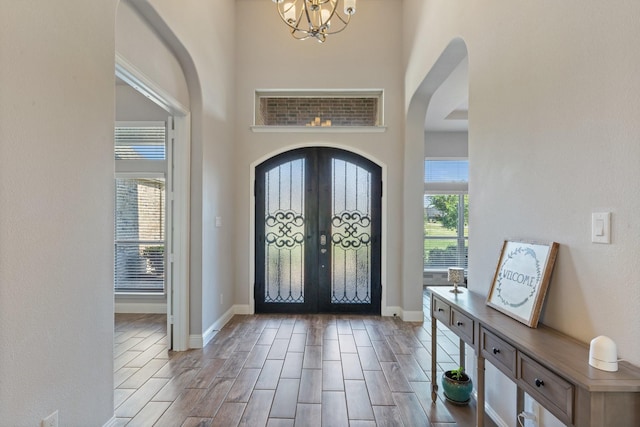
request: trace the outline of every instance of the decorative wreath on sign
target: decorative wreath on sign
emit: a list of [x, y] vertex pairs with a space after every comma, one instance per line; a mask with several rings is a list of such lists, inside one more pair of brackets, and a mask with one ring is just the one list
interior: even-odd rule
[[[503, 304], [515, 308], [520, 307], [528, 302], [535, 294], [540, 282], [541, 274], [540, 261], [533, 249], [526, 247], [518, 247], [508, 254], [499, 271], [496, 292]], [[523, 264], [530, 264], [535, 273], [532, 275], [520, 271], [516, 271], [509, 269], [509, 265], [518, 260]], [[508, 281], [513, 284], [522, 286], [524, 292], [508, 292], [507, 286], [503, 287], [503, 281]], [[515, 300], [512, 298], [515, 296], [521, 296]]]
[[488, 305], [502, 312], [531, 327], [536, 327], [549, 283], [559, 245], [555, 242], [547, 243], [539, 243], [515, 241], [505, 241], [502, 250], [490, 292], [487, 298]]

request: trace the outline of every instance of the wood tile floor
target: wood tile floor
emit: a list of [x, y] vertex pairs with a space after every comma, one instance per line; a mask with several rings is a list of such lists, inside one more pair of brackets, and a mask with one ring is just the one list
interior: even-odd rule
[[[407, 323], [388, 317], [329, 315], [270, 315], [236, 316], [221, 330], [205, 348], [183, 352], [167, 352], [165, 315], [117, 314], [115, 318], [114, 376], [115, 383], [114, 398], [116, 419], [119, 426], [248, 426], [252, 427], [309, 426], [408, 426], [474, 426], [475, 406], [457, 407], [439, 398], [436, 404], [431, 403], [430, 317], [423, 323]], [[456, 367], [458, 358], [457, 338], [447, 330], [439, 330], [438, 366], [440, 371]], [[425, 296], [425, 313], [429, 313], [428, 300]], [[487, 419], [487, 426], [496, 425]]]

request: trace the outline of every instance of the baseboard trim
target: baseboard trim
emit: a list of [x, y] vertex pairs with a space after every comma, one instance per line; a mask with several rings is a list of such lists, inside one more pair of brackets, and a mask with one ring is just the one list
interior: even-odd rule
[[408, 322], [423, 322], [423, 311], [404, 311], [401, 307], [397, 306], [388, 306], [381, 309], [381, 315], [389, 317], [400, 317], [403, 321]]
[[189, 341], [188, 345], [190, 349], [197, 349], [202, 348], [213, 339], [213, 338], [221, 328], [216, 329], [212, 324], [202, 335], [198, 334], [193, 334], [189, 336]]
[[115, 302], [115, 308], [114, 306], [115, 313], [134, 313], [157, 314], [167, 314], [167, 307], [166, 303], [144, 303], [122, 302]]
[[243, 315], [248, 315], [255, 314], [253, 309], [252, 308], [249, 304], [236, 304], [238, 305], [234, 305], [234, 314]]
[[108, 421], [102, 426], [105, 427], [115, 427], [119, 425], [116, 419], [115, 415]]
[[401, 315], [402, 316], [402, 320], [406, 322], [423, 322], [424, 318], [424, 314], [422, 310], [418, 311], [403, 311]]
[[400, 307], [396, 306], [389, 306], [385, 307], [382, 307], [381, 311], [381, 315], [387, 317], [401, 316], [402, 314], [402, 310]]
[[232, 318], [234, 314], [243, 314], [241, 313], [236, 313], [236, 306], [233, 306], [225, 312], [222, 316], [211, 325], [207, 329], [203, 334], [193, 334], [189, 336], [189, 348], [194, 349], [202, 348], [208, 344], [222, 327]]
[[222, 327], [216, 327], [215, 325], [211, 325], [203, 334], [201, 338], [202, 343], [202, 347], [198, 347], [200, 348], [204, 347], [207, 343], [208, 344]]

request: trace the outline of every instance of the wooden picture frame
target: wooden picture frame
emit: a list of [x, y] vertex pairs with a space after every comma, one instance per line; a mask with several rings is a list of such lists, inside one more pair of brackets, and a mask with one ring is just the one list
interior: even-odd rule
[[532, 328], [536, 328], [556, 258], [559, 246], [557, 242], [543, 243], [505, 240], [503, 245], [487, 301], [488, 305], [521, 322]]

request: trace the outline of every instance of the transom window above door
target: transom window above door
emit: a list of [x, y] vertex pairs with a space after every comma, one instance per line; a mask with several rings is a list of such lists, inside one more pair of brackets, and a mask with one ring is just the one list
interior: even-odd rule
[[301, 131], [368, 131], [375, 130], [380, 131], [384, 129], [383, 102], [383, 90], [377, 90], [311, 91], [295, 90], [280, 91], [272, 90], [260, 90], [255, 92], [255, 100], [254, 131], [269, 131], [275, 128], [284, 131], [294, 129]]

